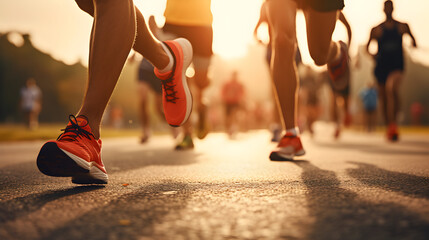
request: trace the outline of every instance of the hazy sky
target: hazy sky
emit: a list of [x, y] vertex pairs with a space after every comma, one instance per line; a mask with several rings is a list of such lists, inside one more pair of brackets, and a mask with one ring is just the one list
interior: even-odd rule
[[[72, 0], [16, 0], [12, 1], [0, 1], [0, 32], [10, 31], [14, 30], [31, 33], [34, 44], [42, 50], [67, 63], [73, 63], [80, 59], [84, 64], [87, 60], [89, 35], [92, 21], [90, 16], [82, 12]], [[259, 14], [259, 8], [262, 0], [212, 0], [212, 11], [214, 15], [214, 49], [215, 53], [227, 58], [243, 56], [248, 44], [255, 44], [252, 35], [253, 29]], [[429, 0], [394, 0], [395, 11], [394, 15], [398, 20], [409, 23], [411, 29], [417, 40], [420, 49], [412, 51], [414, 58], [429, 65], [429, 33], [427, 25], [429, 21]], [[344, 12], [351, 25], [353, 32], [352, 55], [356, 50], [357, 46], [365, 44], [368, 39], [370, 29], [385, 19], [382, 9], [384, 0], [345, 0], [346, 5]], [[135, 3], [145, 15], [154, 14], [159, 22], [163, 20], [162, 15], [166, 0], [135, 0]], [[305, 30], [302, 16], [298, 16], [298, 39], [303, 49], [304, 61], [308, 63], [311, 61], [305, 48]], [[334, 39], [346, 39], [345, 30], [341, 25], [334, 34]], [[409, 45], [409, 38], [405, 42]]]

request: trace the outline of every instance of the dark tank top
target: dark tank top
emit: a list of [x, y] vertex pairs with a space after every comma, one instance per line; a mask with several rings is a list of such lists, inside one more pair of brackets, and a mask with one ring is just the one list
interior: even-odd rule
[[381, 65], [388, 66], [391, 68], [399, 69], [403, 69], [403, 48], [402, 34], [399, 32], [398, 23], [395, 23], [393, 27], [389, 29], [383, 26], [383, 32], [380, 38], [378, 38], [378, 48], [377, 63]]

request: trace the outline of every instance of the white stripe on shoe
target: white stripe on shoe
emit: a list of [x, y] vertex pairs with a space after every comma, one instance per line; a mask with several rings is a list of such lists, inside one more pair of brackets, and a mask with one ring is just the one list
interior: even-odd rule
[[74, 161], [81, 167], [87, 170], [91, 170], [90, 169], [92, 165], [92, 164], [84, 159], [79, 157], [79, 156], [73, 154], [63, 149], [59, 148], [61, 150]]
[[192, 100], [192, 96], [190, 90], [188, 86], [186, 75], [186, 71], [192, 61], [193, 51], [191, 43], [186, 39], [182, 38], [180, 38], [173, 40], [176, 42], [181, 46], [183, 53], [183, 57], [184, 57], [182, 69], [181, 71], [182, 75], [182, 83], [185, 93], [187, 101], [186, 102], [186, 112], [184, 120], [182, 121], [180, 125], [184, 124], [188, 119], [191, 113], [193, 105]]

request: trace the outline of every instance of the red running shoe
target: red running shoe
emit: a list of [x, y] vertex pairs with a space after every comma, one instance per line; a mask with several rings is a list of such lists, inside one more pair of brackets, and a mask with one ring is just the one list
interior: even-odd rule
[[286, 133], [282, 138], [279, 143], [277, 147], [274, 151], [272, 151], [270, 155], [270, 159], [275, 161], [275, 160], [279, 161], [280, 160], [293, 160], [294, 155], [295, 156], [301, 156], [305, 154], [305, 150], [303, 149], [301, 141], [299, 136], [296, 136], [290, 133]]
[[398, 129], [397, 125], [394, 123], [390, 123], [392, 124], [389, 124], [387, 131], [387, 139], [392, 142], [395, 142], [399, 140], [399, 136]]
[[158, 69], [154, 69], [155, 74], [162, 81], [163, 107], [166, 120], [171, 126], [176, 127], [183, 125], [189, 117], [192, 109], [192, 96], [187, 83], [187, 79], [185, 73], [192, 60], [193, 51], [192, 50], [192, 46], [189, 41], [183, 38], [179, 38], [171, 41], [165, 41], [164, 43], [173, 55], [174, 63], [172, 71], [165, 73], [160, 73]]
[[339, 41], [340, 47], [341, 55], [340, 59], [335, 62], [327, 64], [328, 70], [328, 72], [334, 88], [337, 90], [341, 90], [345, 89], [348, 85], [350, 80], [350, 71], [349, 60], [348, 49], [347, 44], [342, 41]]
[[42, 173], [49, 176], [62, 177], [72, 177], [72, 182], [78, 184], [107, 184], [108, 178], [105, 168], [101, 159], [101, 147], [102, 143], [100, 139], [96, 140], [91, 132], [91, 128], [88, 124], [88, 119], [82, 115], [77, 117], [70, 115], [68, 124], [65, 129], [62, 129], [63, 133], [55, 140], [49, 141], [43, 145], [37, 158], [37, 166]]

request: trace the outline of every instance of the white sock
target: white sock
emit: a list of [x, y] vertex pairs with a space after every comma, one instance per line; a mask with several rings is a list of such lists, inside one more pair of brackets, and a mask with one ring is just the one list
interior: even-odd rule
[[287, 128], [286, 133], [291, 133], [295, 136], [298, 136], [299, 135], [299, 131], [298, 127], [296, 127], [294, 128], [288, 129]]
[[161, 73], [165, 73], [171, 71], [173, 67], [174, 61], [174, 59], [169, 49], [166, 47], [164, 43], [161, 43], [161, 45], [168, 56], [169, 57], [169, 61], [168, 65], [164, 68], [163, 69], [159, 69], [157, 70]]

